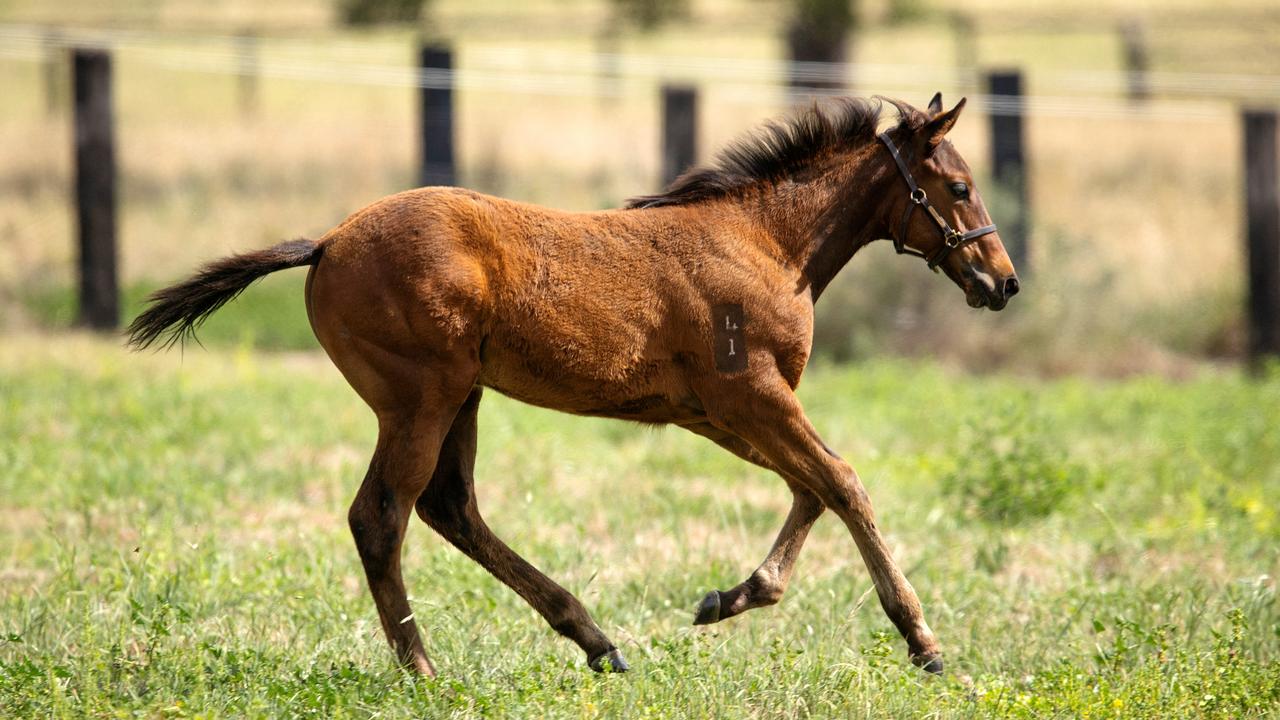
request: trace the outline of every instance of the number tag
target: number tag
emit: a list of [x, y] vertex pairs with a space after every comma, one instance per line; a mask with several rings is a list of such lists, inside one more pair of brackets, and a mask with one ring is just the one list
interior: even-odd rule
[[712, 307], [713, 338], [716, 369], [722, 372], [736, 372], [746, 369], [748, 356], [745, 340], [745, 317], [741, 304], [723, 304]]

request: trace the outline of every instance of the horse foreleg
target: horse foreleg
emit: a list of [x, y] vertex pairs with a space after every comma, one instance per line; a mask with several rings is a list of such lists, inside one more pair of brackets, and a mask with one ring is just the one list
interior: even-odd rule
[[[793, 493], [793, 501], [785, 521], [770, 551], [758, 568], [744, 581], [728, 591], [713, 590], [707, 593], [696, 610], [694, 624], [709, 624], [721, 621], [751, 609], [776, 604], [786, 591], [795, 563], [810, 530], [825, 508], [818, 497], [798, 483], [788, 480]], [[709, 438], [722, 447], [747, 461], [772, 471], [779, 472], [769, 461], [742, 439], [708, 424], [690, 427], [691, 431]]]
[[799, 402], [781, 377], [757, 379], [756, 392], [747, 397], [740, 393], [722, 396], [733, 399], [716, 408], [708, 407], [708, 413], [722, 426], [747, 442], [787, 478], [802, 485], [841, 518], [847, 526], [870, 573], [881, 604], [886, 614], [907, 641], [909, 655], [914, 663], [931, 672], [940, 673], [943, 665], [938, 644], [925, 619], [916, 593], [897, 565], [878, 528], [870, 500], [855, 470], [826, 446], [807, 419]]
[[516, 592], [544, 617], [554, 630], [574, 641], [586, 653], [590, 667], [598, 672], [609, 670], [620, 672], [629, 669], [618, 650], [599, 628], [576, 597], [550, 579], [512, 550], [491, 531], [480, 514], [474, 490], [474, 466], [476, 451], [476, 419], [482, 390], [475, 388], [455, 419], [443, 444], [434, 473], [416, 503], [418, 515], [448, 541]]
[[708, 624], [718, 622], [751, 609], [776, 604], [784, 594], [789, 582], [796, 559], [811, 528], [825, 508], [820, 500], [808, 490], [797, 487], [793, 489], [793, 503], [784, 524], [764, 561], [746, 580], [727, 591], [712, 590], [704, 597], [695, 614], [694, 624]]

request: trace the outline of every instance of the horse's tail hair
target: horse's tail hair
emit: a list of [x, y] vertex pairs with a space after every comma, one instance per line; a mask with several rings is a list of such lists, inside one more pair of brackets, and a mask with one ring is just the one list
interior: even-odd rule
[[266, 249], [235, 255], [207, 264], [188, 280], [157, 291], [148, 297], [149, 307], [132, 322], [127, 331], [129, 346], [136, 350], [147, 348], [159, 340], [164, 348], [184, 342], [188, 338], [195, 339], [195, 331], [211, 314], [236, 297], [260, 277], [283, 269], [316, 264], [322, 255], [324, 244], [308, 239], [295, 239]]

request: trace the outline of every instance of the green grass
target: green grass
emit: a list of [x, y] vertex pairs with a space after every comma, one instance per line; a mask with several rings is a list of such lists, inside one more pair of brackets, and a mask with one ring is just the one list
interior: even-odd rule
[[[111, 342], [76, 336], [7, 336], [0, 348], [0, 716], [314, 717], [1262, 717], [1280, 708], [1280, 622], [1274, 582], [1280, 562], [1280, 434], [1275, 432], [1280, 372], [1257, 381], [1207, 368], [1182, 383], [1145, 377], [1114, 383], [967, 376], [926, 364], [881, 362], [811, 371], [801, 394], [826, 440], [855, 463], [877, 504], [882, 524], [946, 650], [949, 675], [937, 681], [914, 670], [878, 606], [848, 533], [829, 516], [818, 522], [783, 603], [710, 628], [690, 628], [691, 609], [706, 590], [742, 580], [764, 554], [787, 508], [783, 483], [682, 432], [561, 416], [488, 394], [482, 407], [478, 490], [489, 522], [521, 552], [581, 597], [635, 668], [626, 676], [598, 677], [522, 601], [414, 519], [406, 546], [407, 584], [441, 679], [417, 681], [393, 669], [344, 520], [373, 440], [373, 419], [329, 363], [316, 353], [257, 354], [242, 347], [129, 356]], [[993, 502], [1012, 493], [1026, 502]]]
[[[319, 346], [310, 325], [303, 300], [306, 269], [272, 276], [255, 283], [249, 291], [212, 316], [200, 327], [199, 340], [205, 347], [254, 349], [284, 351], [297, 350], [318, 350]], [[64, 286], [39, 286], [22, 291], [20, 300], [25, 310], [42, 328], [69, 328], [75, 324], [77, 317], [77, 290]], [[122, 324], [126, 325], [146, 307], [146, 298], [161, 285], [149, 281], [129, 284], [121, 293], [121, 310]], [[171, 282], [180, 282], [183, 278], [171, 278]]]

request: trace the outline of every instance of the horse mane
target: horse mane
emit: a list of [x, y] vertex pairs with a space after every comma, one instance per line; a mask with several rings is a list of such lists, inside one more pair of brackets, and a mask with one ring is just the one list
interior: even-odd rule
[[776, 183], [805, 169], [826, 152], [864, 141], [874, 140], [883, 108], [882, 99], [838, 98], [813, 105], [789, 118], [771, 121], [721, 150], [710, 165], [689, 170], [677, 178], [661, 193], [630, 198], [626, 204], [626, 208], [647, 208], [682, 205], [733, 195], [759, 183]]

